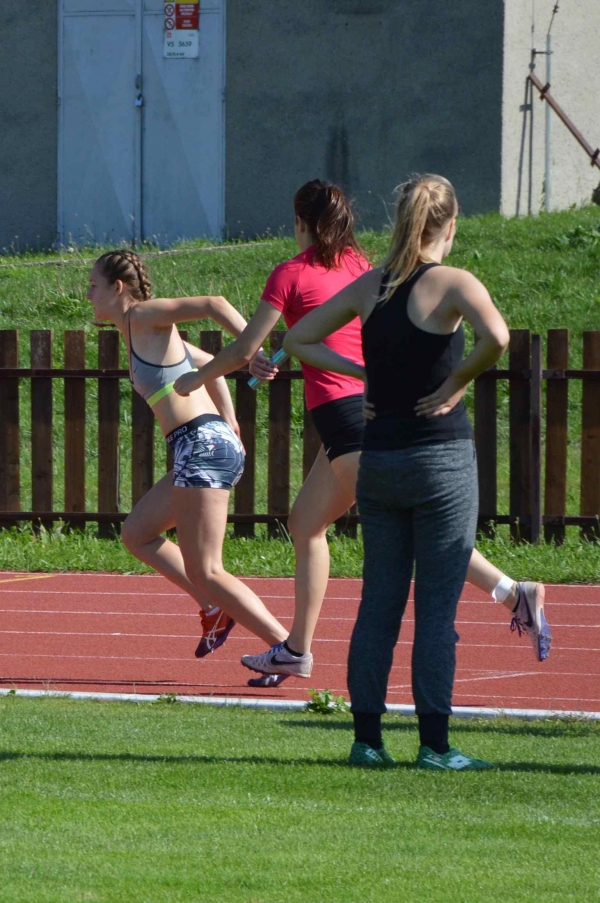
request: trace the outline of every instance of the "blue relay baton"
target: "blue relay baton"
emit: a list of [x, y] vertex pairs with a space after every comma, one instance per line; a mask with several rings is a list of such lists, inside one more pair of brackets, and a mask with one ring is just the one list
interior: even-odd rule
[[[278, 350], [270, 360], [272, 364], [278, 365], [280, 364], [289, 358], [289, 354], [282, 349]], [[262, 380], [257, 377], [251, 377], [248, 381], [249, 387], [255, 390], [263, 383], [268, 380]]]

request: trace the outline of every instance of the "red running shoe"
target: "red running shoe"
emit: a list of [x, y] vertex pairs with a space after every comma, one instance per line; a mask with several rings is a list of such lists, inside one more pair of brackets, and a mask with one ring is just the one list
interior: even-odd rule
[[200, 611], [203, 633], [195, 652], [196, 658], [202, 658], [223, 645], [236, 622], [223, 611], [219, 608], [215, 608], [210, 612]]

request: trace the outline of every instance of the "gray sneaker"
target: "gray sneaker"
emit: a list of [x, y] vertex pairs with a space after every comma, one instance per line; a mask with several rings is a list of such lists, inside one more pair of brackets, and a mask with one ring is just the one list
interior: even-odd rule
[[313, 657], [311, 653], [305, 653], [300, 656], [295, 656], [288, 652], [283, 643], [271, 647], [268, 651], [260, 655], [244, 655], [241, 659], [242, 665], [254, 671], [264, 674], [284, 674], [308, 679], [311, 675], [313, 663]]
[[543, 584], [530, 582], [518, 582], [517, 587], [517, 604], [513, 612], [513, 618], [510, 626], [511, 632], [517, 631], [520, 637], [524, 631], [531, 639], [536, 659], [541, 662], [549, 656], [552, 640], [552, 631], [544, 616], [544, 609], [545, 589]]

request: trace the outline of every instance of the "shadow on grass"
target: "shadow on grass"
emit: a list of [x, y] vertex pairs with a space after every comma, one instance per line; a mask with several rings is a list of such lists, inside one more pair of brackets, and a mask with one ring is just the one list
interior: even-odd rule
[[[51, 762], [103, 762], [126, 763], [179, 765], [205, 765], [209, 766], [229, 764], [242, 765], [292, 766], [347, 767], [346, 758], [287, 758], [268, 756], [220, 756], [200, 755], [190, 756], [148, 755], [125, 753], [109, 753], [57, 752], [51, 753], [15, 751], [1, 751], [0, 762], [4, 762], [30, 759]], [[395, 766], [399, 768], [412, 768], [414, 763], [410, 761], [400, 761]]]
[[[451, 719], [450, 728], [451, 735], [482, 733], [521, 736], [542, 736], [548, 738], [561, 738], [570, 739], [574, 736], [592, 736], [600, 734], [600, 725], [594, 722], [571, 720], [562, 720], [539, 722], [523, 722], [496, 720], [492, 721]], [[297, 720], [285, 720], [281, 722], [285, 727], [318, 728], [333, 730], [353, 731], [353, 722], [345, 718], [334, 719], [320, 716], [313, 716], [312, 718]], [[384, 716], [382, 723], [384, 733], [392, 732], [411, 733], [417, 730], [416, 718], [409, 716], [406, 721], [390, 721]]]
[[[175, 765], [210, 766], [231, 764], [236, 765], [286, 766], [290, 767], [309, 766], [344, 768], [348, 767], [346, 759], [324, 758], [287, 758], [267, 756], [174, 756], [146, 755], [126, 753], [109, 753], [57, 752], [49, 753], [14, 751], [0, 752], [0, 762], [24, 760], [34, 760], [59, 763], [84, 762], [94, 763], [99, 762]], [[514, 762], [496, 764], [496, 772], [520, 772], [565, 775], [600, 775], [600, 766], [588, 764], [552, 764], [532, 762]], [[380, 770], [388, 772], [394, 770], [414, 770], [414, 760], [398, 760], [394, 767]]]

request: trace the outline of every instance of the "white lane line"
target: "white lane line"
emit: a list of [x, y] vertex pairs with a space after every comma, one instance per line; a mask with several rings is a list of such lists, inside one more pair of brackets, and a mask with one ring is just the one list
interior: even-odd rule
[[[46, 590], [34, 588], [24, 590], [16, 589], [0, 589], [0, 595], [5, 594], [15, 595], [20, 594], [31, 596], [35, 594], [65, 596], [69, 595], [82, 596], [104, 596], [115, 597], [130, 596], [137, 597], [144, 595], [153, 598], [170, 598], [191, 599], [188, 593], [162, 592], [142, 593], [138, 591], [88, 591], [82, 590], [74, 591]], [[600, 602], [576, 602], [569, 600], [556, 600], [549, 603], [550, 613], [555, 606], [568, 607], [600, 608]], [[360, 603], [360, 597], [326, 595], [324, 602], [325, 606], [331, 602], [339, 601], [356, 603]], [[471, 605], [499, 607], [499, 603], [489, 600], [476, 600], [460, 599], [460, 606]], [[263, 600], [294, 601], [294, 595], [272, 594], [260, 594]], [[409, 604], [414, 602], [413, 598], [408, 599]]]
[[[123, 579], [159, 580], [167, 582], [156, 573], [144, 574], [119, 574], [104, 572], [90, 572], [71, 571], [67, 572], [52, 572], [43, 576], [79, 579], [86, 577], [97, 579], [109, 579], [116, 581]], [[552, 589], [557, 589], [563, 587], [584, 590], [600, 590], [600, 584], [545, 583], [544, 585]], [[247, 576], [242, 578], [249, 581], [288, 582], [294, 583], [294, 577]], [[331, 577], [330, 582], [334, 584], [344, 581], [357, 584], [362, 584], [362, 578], [342, 577]], [[0, 572], [0, 576], [28, 576], [28, 572]], [[414, 586], [414, 581], [410, 584]]]
[[[550, 698], [553, 702], [592, 703], [596, 705], [600, 702], [599, 697], [569, 697], [555, 696], [553, 693], [546, 696], [539, 695], [529, 696], [519, 696], [510, 694], [511, 700], [523, 700], [530, 703], [532, 699], [546, 699]], [[469, 693], [462, 690], [461, 697], [477, 699], [499, 699], [501, 700], [506, 698], [506, 694], [500, 695], [482, 695]]]
[[[147, 617], [162, 618], [187, 618], [198, 619], [198, 613], [178, 612], [146, 612], [79, 610], [0, 608], [0, 613], [12, 614], [66, 616], [122, 617], [137, 618]], [[456, 627], [472, 626], [492, 628], [505, 630], [510, 626], [508, 621], [500, 622], [476, 621], [457, 619]], [[558, 623], [553, 620], [551, 626], [555, 629], [600, 629], [600, 624], [570, 624]], [[320, 617], [319, 622], [341, 623], [346, 622], [354, 624], [356, 619], [344, 617]], [[403, 625], [414, 624], [414, 618], [404, 618]], [[292, 615], [276, 615], [281, 620], [292, 620]]]
[[[189, 656], [184, 657], [111, 655], [75, 654], [60, 654], [28, 652], [24, 653], [10, 652], [0, 652], [0, 658], [39, 659], [53, 659], [59, 662], [67, 659], [85, 661], [107, 660], [116, 661], [164, 662], [183, 663], [197, 667], [202, 668], [199, 662]], [[547, 671], [543, 673], [538, 671], [527, 671], [525, 672], [506, 672], [501, 675], [457, 677], [454, 681], [467, 683], [482, 680], [497, 680], [503, 678], [526, 676], [537, 676], [545, 679], [554, 678], [558, 679], [574, 677], [581, 678], [598, 678], [598, 673]], [[339, 663], [318, 662], [318, 671], [326, 669], [347, 669], [347, 661]], [[213, 664], [226, 666], [239, 665], [239, 659], [218, 659]], [[410, 665], [392, 665], [392, 673], [410, 672]], [[407, 688], [410, 690], [410, 683], [398, 685], [389, 684], [388, 691]], [[458, 675], [467, 674], [469, 669], [458, 668]], [[94, 677], [85, 680], [91, 683], [95, 682]], [[26, 679], [37, 679], [41, 680], [46, 678], [29, 677]]]
[[46, 574], [41, 575], [16, 576], [0, 579], [0, 584], [10, 583], [15, 582], [20, 582], [32, 580], [37, 580], [48, 579], [53, 575]]
[[[518, 678], [528, 676], [535, 676], [539, 672], [531, 671], [525, 672], [505, 672], [489, 675], [455, 678], [454, 684], [461, 683], [473, 683], [482, 681], [497, 680], [509, 678]], [[412, 684], [407, 683], [398, 685], [388, 686], [388, 690], [402, 690], [406, 689], [411, 690]], [[565, 675], [559, 675], [555, 674], [554, 676], [567, 676]], [[589, 675], [595, 677], [596, 675]]]
[[[184, 635], [114, 632], [86, 632], [5, 630], [0, 631], [0, 635], [4, 634], [18, 636], [32, 635], [45, 637], [66, 636], [113, 637], [118, 636], [128, 638], [161, 638], [198, 639], [199, 633]], [[458, 645], [460, 650], [477, 649], [492, 649], [509, 650], [513, 652], [526, 652], [529, 656], [531, 652], [530, 647], [519, 647], [515, 645], [492, 643], [469, 643], [461, 641]], [[594, 652], [600, 652], [600, 648], [592, 647], [571, 647], [553, 644], [553, 652], [562, 651], [581, 653]], [[349, 638], [314, 638], [313, 643], [330, 644], [342, 644], [346, 646], [350, 643]], [[230, 636], [228, 642], [240, 642], [247, 643], [255, 638], [251, 636]], [[413, 640], [399, 640], [397, 646], [413, 647]], [[26, 655], [30, 653], [22, 653]]]

